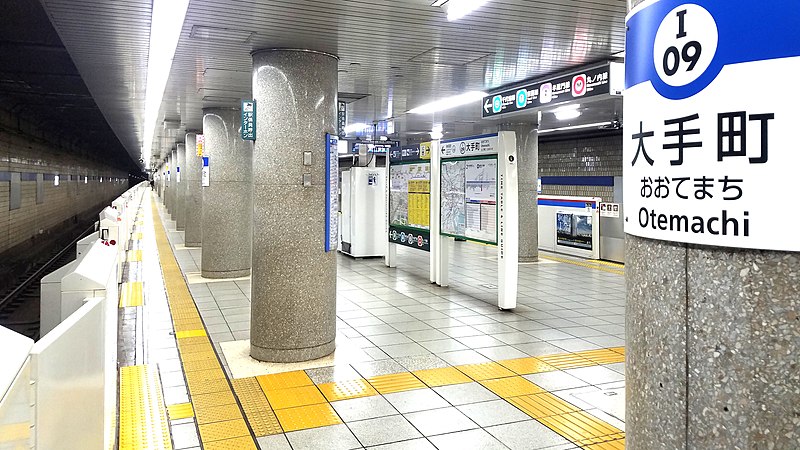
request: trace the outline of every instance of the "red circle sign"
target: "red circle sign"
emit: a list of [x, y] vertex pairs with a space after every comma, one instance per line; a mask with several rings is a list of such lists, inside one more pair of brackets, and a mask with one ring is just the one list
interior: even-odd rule
[[583, 96], [586, 92], [586, 77], [584, 73], [573, 78], [572, 88], [572, 93], [574, 97]]

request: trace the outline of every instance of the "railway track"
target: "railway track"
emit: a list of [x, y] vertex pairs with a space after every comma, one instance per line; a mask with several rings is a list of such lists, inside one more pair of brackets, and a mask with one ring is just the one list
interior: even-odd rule
[[93, 224], [64, 246], [60, 245], [43, 257], [25, 273], [17, 278], [0, 298], [0, 324], [34, 340], [38, 340], [40, 336], [40, 279], [76, 258], [76, 243], [81, 239], [94, 231], [95, 224]]

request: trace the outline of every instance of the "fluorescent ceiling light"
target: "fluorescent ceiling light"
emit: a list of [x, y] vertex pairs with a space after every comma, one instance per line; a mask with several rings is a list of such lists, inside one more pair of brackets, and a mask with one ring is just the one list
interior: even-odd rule
[[587, 128], [595, 128], [603, 126], [609, 125], [609, 122], [597, 122], [599, 123], [594, 123], [579, 125], [562, 127], [544, 130], [539, 131], [538, 134], [543, 134], [555, 132], [560, 131], [566, 131], [582, 129]]
[[345, 133], [347, 134], [360, 132], [366, 129], [370, 126], [364, 123], [355, 123], [353, 124], [347, 125], [344, 129]]
[[562, 121], [567, 120], [573, 119], [579, 117], [582, 113], [577, 109], [581, 106], [576, 104], [577, 105], [570, 105], [558, 108], [553, 111], [557, 119]]
[[150, 35], [144, 120], [144, 136], [142, 153], [141, 157], [146, 160], [150, 160], [152, 153], [152, 145], [161, 104], [168, 80], [170, 71], [185, 17], [188, 8], [189, 0], [153, 0]]
[[482, 100], [486, 93], [479, 91], [471, 91], [466, 93], [439, 100], [420, 106], [409, 111], [412, 114], [429, 114], [465, 105], [473, 102]]
[[431, 139], [436, 140], [440, 140], [443, 136], [443, 126], [441, 125], [435, 125], [432, 129], [430, 133], [430, 135]]
[[450, 0], [442, 6], [446, 10], [448, 21], [455, 21], [460, 19], [471, 13], [487, 3], [490, 0]]

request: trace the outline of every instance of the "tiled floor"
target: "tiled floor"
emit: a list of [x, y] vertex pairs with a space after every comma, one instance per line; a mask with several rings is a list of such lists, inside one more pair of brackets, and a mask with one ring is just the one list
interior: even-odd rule
[[[308, 395], [317, 392], [308, 405], [328, 405], [314, 385], [358, 379], [373, 392], [359, 398], [330, 401], [332, 425], [257, 437], [262, 449], [316, 448], [437, 449], [540, 449], [605, 448], [553, 431], [553, 423], [534, 419], [507, 399], [520, 393], [504, 395], [501, 386], [490, 390], [480, 384], [485, 374], [460, 366], [518, 359], [547, 369], [526, 371], [524, 378], [500, 366], [506, 373], [486, 375], [485, 379], [517, 379], [536, 387], [536, 392], [551, 392], [553, 400], [624, 431], [624, 363], [604, 364], [600, 355], [596, 365], [580, 356], [582, 363], [574, 363], [571, 354], [590, 355], [587, 351], [624, 346], [624, 275], [546, 259], [538, 263], [520, 265], [518, 308], [511, 312], [497, 310], [495, 248], [461, 242], [451, 251], [450, 287], [444, 288], [429, 284], [427, 254], [400, 247], [398, 268], [385, 268], [382, 258], [358, 260], [339, 255], [337, 319], [337, 353], [332, 366], [305, 370], [309, 378]], [[232, 371], [223, 357], [224, 342], [249, 339], [249, 280], [207, 282], [198, 277], [202, 249], [183, 248], [183, 233], [174, 231], [174, 222], [163, 222], [201, 317], [229, 376]], [[382, 390], [380, 376], [405, 373], [414, 380], [414, 390]], [[413, 372], [459, 365], [450, 375], [462, 378], [441, 383]], [[279, 415], [292, 408], [273, 404]]]

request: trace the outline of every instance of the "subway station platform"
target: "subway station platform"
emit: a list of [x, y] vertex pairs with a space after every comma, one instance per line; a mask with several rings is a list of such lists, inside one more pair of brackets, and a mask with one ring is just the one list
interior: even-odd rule
[[621, 266], [593, 261], [581, 261], [545, 254], [538, 263], [520, 264], [519, 305], [513, 312], [498, 311], [496, 303], [496, 263], [489, 247], [461, 242], [452, 251], [450, 288], [429, 284], [427, 257], [412, 249], [400, 250], [397, 268], [386, 268], [382, 259], [355, 259], [338, 255], [337, 351], [331, 356], [306, 363], [269, 365], [249, 358], [250, 306], [250, 279], [212, 280], [200, 277], [200, 248], [185, 248], [182, 236], [156, 196], [148, 192], [142, 206], [120, 298], [119, 448], [232, 449], [624, 449], [625, 348], [624, 273]]

